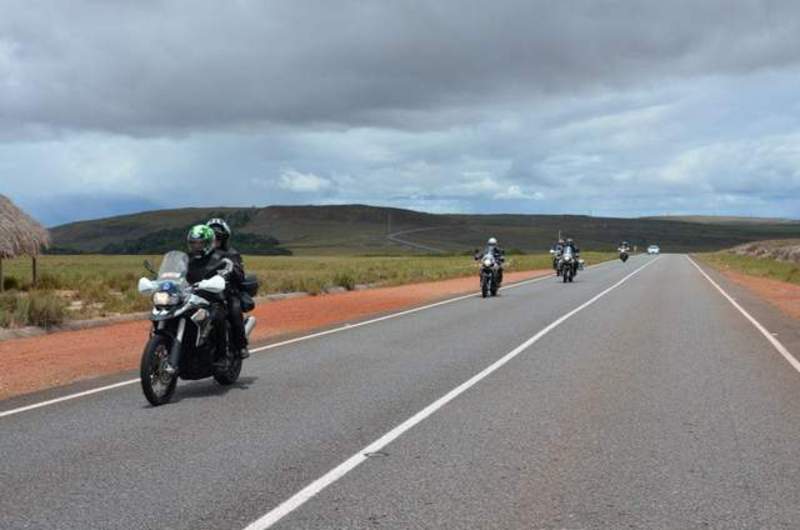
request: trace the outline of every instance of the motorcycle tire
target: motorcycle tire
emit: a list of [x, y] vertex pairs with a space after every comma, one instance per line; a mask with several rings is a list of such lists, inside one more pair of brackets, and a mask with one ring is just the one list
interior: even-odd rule
[[242, 360], [237, 354], [229, 363], [227, 370], [219, 372], [215, 372], [213, 376], [216, 382], [223, 386], [228, 386], [234, 384], [238, 379], [240, 375], [242, 366]]
[[143, 392], [149, 403], [154, 406], [159, 406], [170, 401], [175, 391], [178, 378], [176, 373], [170, 376], [162, 373], [163, 362], [169, 354], [170, 340], [161, 335], [153, 335], [148, 342], [143, 353], [140, 366], [140, 379]]

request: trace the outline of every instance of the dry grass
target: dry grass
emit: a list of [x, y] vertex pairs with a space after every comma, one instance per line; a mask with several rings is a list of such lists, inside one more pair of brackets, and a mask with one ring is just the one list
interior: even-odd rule
[[[334, 287], [353, 289], [359, 284], [397, 285], [426, 281], [433, 281], [476, 274], [476, 265], [471, 256], [423, 257], [311, 257], [283, 256], [277, 257], [245, 256], [246, 271], [258, 275], [261, 285], [260, 294], [301, 291], [317, 294]], [[62, 306], [64, 319], [75, 319], [114, 315], [146, 310], [150, 307], [149, 299], [138, 294], [136, 287], [137, 279], [147, 273], [141, 263], [147, 258], [158, 267], [161, 256], [56, 255], [48, 255], [40, 257], [40, 281], [37, 287], [37, 296], [49, 296], [43, 310], [37, 301], [33, 310], [36, 320], [46, 321], [60, 311], [57, 307]], [[6, 267], [8, 279], [19, 290], [10, 292], [6, 297], [25, 298], [25, 293], [31, 290], [29, 261], [25, 259], [7, 261]], [[551, 257], [545, 254], [508, 256], [508, 271], [519, 271], [547, 268], [551, 267]], [[584, 256], [589, 264], [614, 258], [615, 254], [586, 252]], [[25, 319], [8, 317], [17, 309], [5, 310], [5, 317], [0, 316], [0, 326], [7, 326], [11, 320], [18, 325]], [[31, 312], [31, 308], [20, 308], [19, 313]]]

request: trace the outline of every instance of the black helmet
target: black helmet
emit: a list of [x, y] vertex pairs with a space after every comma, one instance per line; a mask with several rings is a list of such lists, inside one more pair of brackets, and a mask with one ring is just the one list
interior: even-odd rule
[[187, 236], [187, 244], [190, 256], [195, 259], [199, 259], [204, 257], [211, 253], [214, 249], [214, 244], [215, 238], [214, 231], [206, 225], [195, 225], [190, 230]]
[[205, 224], [214, 231], [215, 237], [219, 247], [225, 250], [227, 250], [232, 231], [231, 230], [228, 224], [221, 218], [212, 218]]

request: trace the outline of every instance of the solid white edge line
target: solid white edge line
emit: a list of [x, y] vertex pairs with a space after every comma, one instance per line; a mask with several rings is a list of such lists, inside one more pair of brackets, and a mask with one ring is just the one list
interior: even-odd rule
[[[339, 327], [251, 349], [251, 354], [299, 342], [348, 330], [425, 310], [463, 300], [479, 296], [479, 294], [473, 293], [467, 295], [463, 295], [434, 303], [410, 309], [353, 324], [345, 324]], [[137, 378], [76, 393], [0, 412], [0, 418], [13, 415], [86, 396], [133, 384], [140, 380]], [[553, 276], [547, 274], [518, 282], [500, 288], [502, 291], [542, 281]], [[608, 260], [586, 268], [591, 270], [613, 262], [616, 260]]]
[[137, 378], [116, 383], [65, 396], [44, 401], [21, 407], [0, 412], [0, 418], [47, 406], [65, 401], [71, 400], [97, 393], [128, 385], [138, 382], [140, 380]]
[[340, 464], [246, 527], [245, 530], [266, 530], [368, 459], [368, 454], [378, 452], [390, 443], [440, 409], [448, 403], [497, 370], [524, 351], [561, 324], [621, 285], [660, 258], [655, 258], [640, 267], [613, 285], [556, 320], [514, 349], [474, 376], [415, 414]]
[[712, 279], [688, 254], [686, 257], [709, 282], [764, 336], [772, 345], [789, 363], [796, 371], [800, 372], [800, 363], [788, 350], [783, 344], [779, 341], [759, 322], [752, 316]]

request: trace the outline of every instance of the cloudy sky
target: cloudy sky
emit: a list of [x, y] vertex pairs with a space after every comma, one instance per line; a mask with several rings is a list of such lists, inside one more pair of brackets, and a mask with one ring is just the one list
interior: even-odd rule
[[367, 203], [441, 212], [573, 213], [620, 216], [692, 213], [800, 217], [800, 2], [743, 0], [573, 1], [327, 1], [60, 1], [2, 0], [0, 23], [0, 190], [47, 224], [156, 208], [195, 205], [238, 205]]

